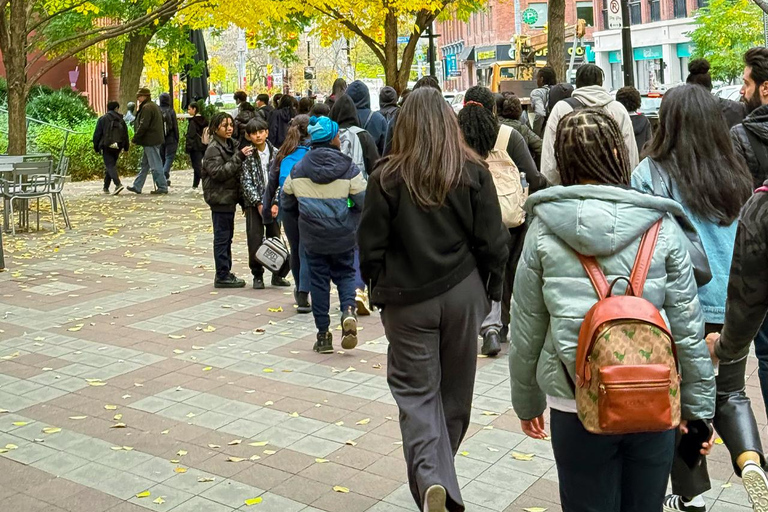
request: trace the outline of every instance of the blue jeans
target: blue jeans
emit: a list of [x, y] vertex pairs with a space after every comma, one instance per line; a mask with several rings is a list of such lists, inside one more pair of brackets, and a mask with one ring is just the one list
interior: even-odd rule
[[330, 325], [330, 291], [331, 281], [337, 285], [342, 313], [349, 307], [355, 309], [355, 286], [354, 249], [341, 254], [325, 255], [306, 252], [311, 274], [310, 280], [313, 318], [318, 332], [328, 332]]
[[167, 141], [162, 147], [163, 170], [165, 179], [170, 181], [170, 171], [173, 164], [178, 147], [178, 141]]
[[217, 279], [224, 279], [230, 274], [232, 265], [232, 254], [231, 249], [234, 230], [234, 226], [235, 212], [220, 212], [212, 211], [213, 237], [213, 252]]
[[355, 248], [354, 255], [355, 280], [355, 286], [356, 290], [366, 290], [366, 284], [362, 278], [360, 270], [359, 255], [359, 248]]
[[758, 332], [754, 341], [755, 349], [755, 353], [758, 360], [758, 373], [763, 399], [768, 408], [768, 318], [767, 318]]
[[163, 163], [161, 155], [161, 145], [155, 146], [145, 146], [143, 149], [143, 155], [141, 163], [141, 168], [139, 173], [134, 180], [133, 187], [140, 193], [142, 190], [148, 173], [151, 168], [153, 179], [159, 191], [168, 191], [167, 182], [164, 175], [163, 168]]

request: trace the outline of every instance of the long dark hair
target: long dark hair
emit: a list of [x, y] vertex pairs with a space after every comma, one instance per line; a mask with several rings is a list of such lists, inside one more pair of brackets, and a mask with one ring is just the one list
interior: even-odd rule
[[569, 113], [559, 121], [555, 141], [555, 158], [563, 186], [591, 183], [603, 185], [621, 185], [626, 186], [630, 185], [631, 169], [627, 150], [620, 128], [612, 116], [601, 109], [583, 109]]
[[752, 179], [744, 160], [735, 153], [728, 129], [716, 100], [705, 88], [691, 84], [675, 87], [664, 94], [659, 114], [659, 125], [645, 153], [667, 172], [677, 185], [685, 205], [698, 217], [723, 225], [729, 225], [737, 219], [742, 206], [752, 194]]
[[331, 95], [336, 98], [345, 93], [347, 88], [347, 82], [342, 78], [337, 78], [334, 82], [332, 87], [332, 91]]
[[464, 142], [454, 113], [439, 91], [430, 87], [424, 87], [412, 92], [400, 111], [394, 134], [391, 154], [379, 164], [382, 186], [385, 191], [391, 190], [400, 183], [404, 183], [413, 201], [423, 209], [442, 206], [449, 192], [463, 182], [465, 163], [471, 162], [481, 165], [486, 165]]
[[467, 145], [478, 153], [481, 157], [486, 158], [495, 145], [499, 128], [498, 121], [494, 113], [495, 101], [493, 94], [488, 88], [480, 86], [472, 86], [464, 95], [464, 106], [458, 115], [458, 122]]
[[309, 116], [302, 114], [293, 118], [290, 122], [289, 128], [287, 132], [286, 137], [275, 158], [275, 165], [279, 166], [284, 158], [294, 152], [301, 144], [309, 138], [308, 130]]

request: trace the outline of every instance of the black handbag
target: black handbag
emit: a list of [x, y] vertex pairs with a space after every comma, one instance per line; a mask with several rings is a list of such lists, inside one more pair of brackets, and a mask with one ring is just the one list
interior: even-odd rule
[[[694, 277], [698, 287], [704, 286], [712, 280], [712, 274], [707, 255], [696, 228], [686, 216], [675, 215], [674, 218], [682, 230], [686, 237], [686, 248], [690, 256], [694, 272]], [[653, 194], [657, 196], [673, 199], [671, 191], [671, 179], [667, 173], [652, 159], [648, 158], [650, 163]]]

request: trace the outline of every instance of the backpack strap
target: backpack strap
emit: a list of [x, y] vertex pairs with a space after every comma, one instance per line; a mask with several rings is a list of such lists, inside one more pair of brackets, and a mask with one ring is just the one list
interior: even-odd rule
[[577, 255], [593, 286], [598, 296], [599, 300], [605, 299], [608, 295], [610, 288], [608, 281], [599, 264], [595, 257], [591, 256], [587, 256], [577, 253]]
[[495, 145], [493, 149], [498, 150], [506, 151], [509, 143], [513, 128], [504, 124], [500, 124]]
[[564, 98], [560, 101], [563, 101], [569, 105], [574, 110], [580, 109], [585, 107], [585, 106], [578, 98], [572, 97], [567, 97], [569, 98]]
[[362, 128], [365, 129], [366, 129], [374, 113], [372, 109]]
[[636, 297], [642, 297], [644, 287], [655, 249], [663, 219], [660, 219], [643, 235], [632, 271], [630, 278], [631, 287]]

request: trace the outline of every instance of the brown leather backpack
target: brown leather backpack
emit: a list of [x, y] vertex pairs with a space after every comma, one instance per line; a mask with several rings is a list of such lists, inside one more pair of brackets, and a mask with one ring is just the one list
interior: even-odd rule
[[[609, 284], [596, 259], [578, 254], [579, 258], [598, 296], [598, 301], [587, 314], [582, 324], [579, 336], [576, 363], [576, 399], [579, 418], [588, 431], [598, 434], [618, 434], [663, 431], [677, 427], [680, 422], [681, 406], [676, 348], [669, 329], [659, 311], [654, 305], [642, 297], [644, 287], [661, 226], [661, 219], [643, 235], [630, 278], [620, 277]], [[626, 295], [613, 295], [613, 289], [619, 281], [626, 281], [628, 285]]]

